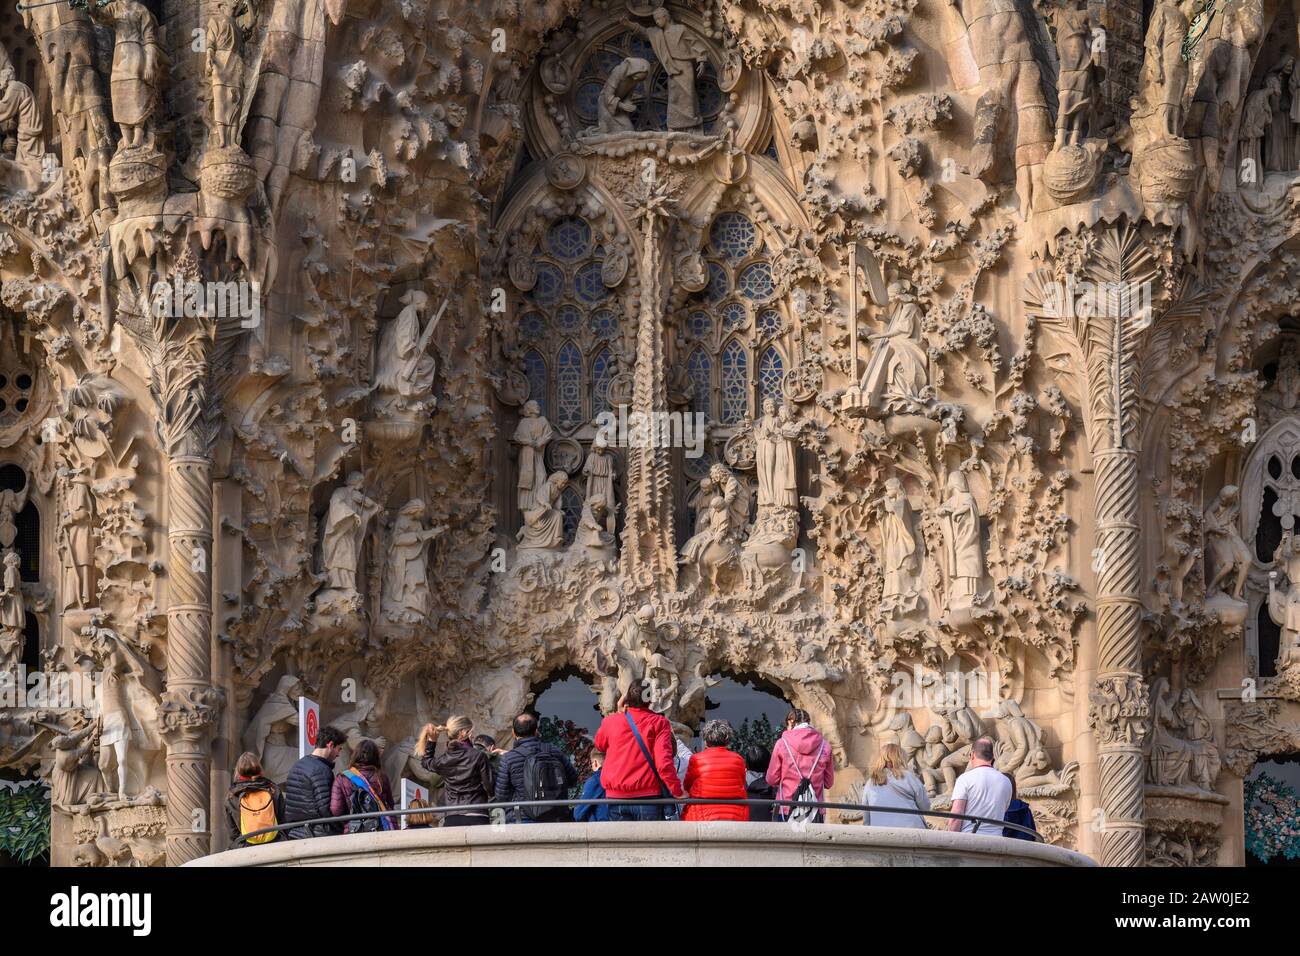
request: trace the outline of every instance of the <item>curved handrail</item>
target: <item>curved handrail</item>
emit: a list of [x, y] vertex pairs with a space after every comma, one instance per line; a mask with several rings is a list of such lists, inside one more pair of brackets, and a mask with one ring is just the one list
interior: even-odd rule
[[862, 803], [822, 801], [803, 801], [751, 798], [610, 798], [590, 799], [576, 798], [497, 802], [384, 810], [317, 818], [278, 824], [237, 836], [231, 849], [243, 847], [248, 840], [261, 835], [308, 826], [326, 825], [356, 820], [401, 816], [409, 814], [457, 814], [489, 812], [495, 809], [509, 810], [527, 807], [549, 807], [643, 805], [688, 806], [699, 805], [738, 805], [768, 807], [811, 807], [822, 810], [827, 809], [915, 815], [977, 822], [1001, 829], [1011, 829], [1028, 835], [1036, 842], [1045, 842], [1040, 834], [1029, 828], [1002, 820], [947, 811], [909, 809], [892, 807], [875, 807]]

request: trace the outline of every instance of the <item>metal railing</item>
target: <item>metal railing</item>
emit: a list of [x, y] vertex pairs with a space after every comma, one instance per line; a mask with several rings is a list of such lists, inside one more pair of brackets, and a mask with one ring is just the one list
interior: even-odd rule
[[[992, 818], [944, 811], [872, 806], [864, 803], [821, 801], [802, 801], [752, 798], [637, 798], [564, 799], [496, 802], [447, 806], [436, 806], [386, 810], [326, 817], [282, 823], [237, 836], [231, 849], [243, 847], [251, 838], [275, 832], [345, 823], [350, 821], [409, 815], [490, 815], [493, 810], [510, 811], [528, 807], [623, 806], [657, 805], [675, 807], [719, 805], [778, 808], [811, 807], [821, 811], [836, 810], [931, 817], [976, 822], [977, 828], [986, 826], [997, 836], [1006, 828], [1027, 835], [1035, 842], [1044, 842], [1040, 834], [1027, 827]], [[338, 833], [320, 835], [343, 835]]]

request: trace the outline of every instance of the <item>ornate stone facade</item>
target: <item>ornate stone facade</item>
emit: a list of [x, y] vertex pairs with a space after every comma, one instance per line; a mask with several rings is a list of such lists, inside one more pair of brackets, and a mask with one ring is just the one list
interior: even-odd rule
[[407, 773], [415, 728], [452, 711], [497, 734], [554, 674], [578, 672], [607, 709], [630, 680], [648, 682], [656, 709], [694, 728], [720, 675], [759, 676], [805, 710], [831, 743], [847, 795], [883, 741], [898, 742], [942, 808], [977, 736], [989, 734], [1050, 839], [1112, 865], [1242, 863], [1242, 777], [1261, 756], [1300, 750], [1300, 544], [1292, 540], [1300, 503], [1300, 80], [1294, 6], [1230, 3], [1189, 33], [1186, 5], [992, 0], [704, 0], [697, 2], [398, 0], [91, 0], [0, 15], [0, 551], [0, 658], [73, 695], [0, 708], [0, 763], [51, 780], [56, 863], [174, 865], [226, 846], [224, 787], [243, 748], [281, 776], [295, 754], [297, 697], [321, 701], [325, 720], [387, 744], [386, 766]]

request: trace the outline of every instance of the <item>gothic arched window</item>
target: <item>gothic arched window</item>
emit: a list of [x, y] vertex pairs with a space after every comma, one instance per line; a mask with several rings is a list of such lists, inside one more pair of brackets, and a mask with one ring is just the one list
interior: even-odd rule
[[781, 401], [786, 360], [776, 341], [789, 330], [778, 302], [770, 251], [753, 219], [735, 210], [718, 213], [709, 226], [704, 251], [707, 282], [702, 290], [688, 298], [683, 309], [683, 324], [686, 335], [686, 376], [693, 386], [692, 410], [707, 414], [723, 425], [737, 425], [753, 416], [766, 396]]
[[603, 279], [606, 250], [588, 221], [572, 214], [555, 220], [545, 230], [531, 253], [536, 282], [524, 296], [517, 329], [520, 343], [525, 349], [524, 364], [532, 399], [536, 400], [554, 427], [563, 434], [572, 434], [609, 407], [608, 388], [615, 371], [611, 346], [620, 331], [617, 300]]

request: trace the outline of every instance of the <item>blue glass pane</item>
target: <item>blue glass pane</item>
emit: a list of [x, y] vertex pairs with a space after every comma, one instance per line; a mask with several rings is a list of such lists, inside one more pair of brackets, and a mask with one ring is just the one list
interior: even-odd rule
[[587, 81], [580, 84], [577, 88], [574, 95], [574, 106], [579, 116], [584, 120], [593, 123], [597, 120], [599, 97], [603, 84], [597, 81]]
[[737, 302], [732, 302], [723, 307], [721, 311], [724, 333], [744, 328], [747, 324], [747, 314], [744, 306]]
[[760, 301], [765, 301], [771, 298], [774, 293], [774, 287], [770, 264], [766, 262], [757, 262], [745, 268], [737, 278], [737, 290], [748, 298]]
[[748, 412], [747, 389], [748, 382], [747, 371], [748, 356], [739, 342], [733, 340], [724, 349], [721, 361], [721, 391], [722, 409], [721, 420], [723, 424], [735, 424], [744, 419]]
[[598, 309], [591, 314], [590, 321], [590, 327], [593, 334], [600, 340], [611, 338], [617, 333], [618, 321], [616, 316], [610, 309]]
[[696, 338], [703, 338], [708, 334], [712, 327], [712, 319], [708, 312], [698, 310], [689, 314], [687, 321], [687, 329], [689, 334]]
[[558, 309], [555, 314], [555, 326], [561, 333], [572, 334], [578, 331], [582, 323], [583, 314], [576, 306], [566, 304]]
[[541, 313], [533, 311], [525, 314], [520, 321], [520, 334], [525, 341], [534, 341], [543, 337], [546, 329], [546, 319]]
[[640, 33], [633, 33], [626, 36], [627, 49], [632, 56], [648, 60], [653, 66], [658, 63], [652, 48], [646, 39]]
[[563, 517], [563, 524], [565, 543], [573, 542], [582, 511], [583, 499], [572, 483], [561, 494], [559, 504]]
[[723, 103], [723, 95], [717, 83], [715, 74], [711, 64], [706, 64], [696, 85], [700, 114], [707, 119], [713, 117], [721, 111]]
[[525, 373], [530, 386], [529, 398], [537, 402], [545, 416], [548, 412], [547, 366], [544, 359], [540, 353], [535, 350], [529, 350], [525, 355]]
[[768, 336], [776, 334], [780, 329], [782, 325], [782, 319], [779, 311], [775, 309], [766, 309], [759, 314], [757, 324], [758, 330], [762, 336]]
[[719, 263], [708, 261], [709, 280], [704, 292], [705, 299], [710, 302], [716, 302], [722, 299], [729, 290], [729, 285], [727, 273]]
[[599, 76], [606, 77], [620, 64], [625, 57], [619, 52], [607, 49], [601, 49], [594, 54], [591, 61]]
[[534, 301], [540, 304], [550, 304], [558, 300], [563, 293], [564, 285], [564, 276], [562, 271], [552, 263], [546, 262], [540, 262], [536, 264], [537, 282], [529, 294]]
[[704, 350], [697, 348], [690, 353], [687, 364], [688, 377], [694, 387], [694, 393], [691, 402], [691, 410], [706, 415], [711, 413], [712, 382], [711, 377], [711, 360]]
[[590, 250], [591, 230], [586, 222], [576, 217], [566, 217], [554, 223], [549, 230], [547, 239], [549, 251], [556, 257], [566, 261], [575, 261], [587, 255]]
[[760, 358], [758, 369], [758, 399], [760, 407], [763, 400], [771, 398], [779, 404], [781, 403], [781, 387], [784, 373], [782, 360], [778, 352], [774, 348], [770, 347], [765, 350]]
[[609, 292], [601, 277], [601, 264], [597, 262], [590, 262], [577, 271], [574, 282], [575, 294], [581, 301], [593, 304], [601, 302], [608, 296]]
[[611, 352], [607, 349], [602, 349], [595, 357], [592, 364], [592, 417], [594, 418], [603, 412], [611, 410], [608, 393], [610, 381], [613, 374], [613, 358]]
[[583, 370], [581, 353], [573, 343], [565, 343], [558, 352], [556, 364], [556, 409], [558, 426], [567, 430], [577, 427], [582, 421], [582, 388]]
[[757, 238], [757, 232], [752, 222], [742, 214], [735, 212], [722, 213], [715, 218], [710, 230], [710, 246], [713, 252], [723, 256], [733, 263], [745, 258], [753, 251]]
[[775, 137], [769, 142], [764, 154], [765, 155], [774, 161], [779, 162], [779, 155], [775, 143]]

